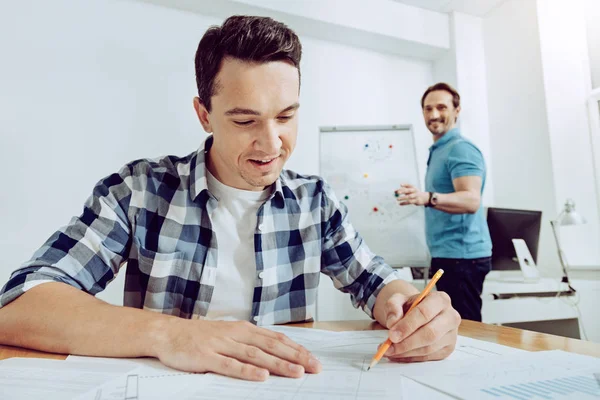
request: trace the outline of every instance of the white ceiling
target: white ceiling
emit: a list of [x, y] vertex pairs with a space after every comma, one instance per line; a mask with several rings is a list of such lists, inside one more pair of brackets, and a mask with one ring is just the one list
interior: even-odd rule
[[405, 4], [444, 13], [455, 11], [482, 17], [506, 0], [393, 0]]

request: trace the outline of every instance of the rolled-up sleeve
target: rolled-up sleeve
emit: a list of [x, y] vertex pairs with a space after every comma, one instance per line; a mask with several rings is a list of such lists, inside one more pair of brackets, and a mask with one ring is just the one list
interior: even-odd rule
[[460, 141], [452, 147], [447, 159], [447, 166], [452, 180], [462, 177], [469, 176], [476, 176], [483, 177], [485, 174], [485, 164], [483, 156], [478, 148], [474, 145], [466, 141]]
[[321, 262], [321, 271], [332, 279], [335, 287], [342, 292], [350, 294], [352, 303], [355, 308], [361, 307], [369, 317], [373, 318], [373, 310], [377, 296], [383, 287], [391, 281], [401, 279], [395, 270], [385, 263], [383, 259], [372, 252], [362, 238], [349, 221], [347, 207], [337, 199], [333, 191], [328, 185], [324, 183], [324, 192], [322, 204], [323, 219], [322, 226], [323, 246]]
[[92, 194], [88, 199], [80, 216], [72, 218], [68, 224], [56, 232], [33, 254], [32, 258], [12, 273], [8, 281], [0, 292], [0, 308], [8, 304], [33, 287], [48, 282], [62, 282], [94, 295], [103, 290], [115, 276], [126, 258], [131, 244], [130, 234], [131, 226], [128, 213], [131, 196], [131, 176], [129, 168], [125, 167], [120, 171], [107, 177], [96, 184]]

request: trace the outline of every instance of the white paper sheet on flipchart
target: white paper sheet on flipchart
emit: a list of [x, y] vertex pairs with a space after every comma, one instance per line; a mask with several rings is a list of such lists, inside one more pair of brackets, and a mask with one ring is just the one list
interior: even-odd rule
[[[577, 399], [600, 398], [600, 358], [565, 352], [558, 350], [530, 352], [511, 355], [496, 359], [492, 362], [488, 359], [464, 360], [455, 362], [450, 370], [440, 365], [416, 366], [406, 374], [417, 381], [456, 397], [464, 399], [532, 398], [560, 399], [567, 398]], [[498, 389], [506, 395], [499, 395]]]
[[39, 359], [33, 358], [10, 358], [0, 361], [0, 399], [19, 400], [23, 399], [32, 400], [41, 399], [46, 400], [63, 399], [70, 399], [93, 388], [102, 383], [122, 375], [135, 368], [131, 365], [108, 363], [66, 362], [62, 360]]
[[[123, 399], [126, 393], [133, 397], [133, 386], [138, 392], [137, 399], [163, 399], [165, 393], [177, 393], [178, 398], [191, 400], [235, 398], [254, 399], [324, 399], [363, 399], [410, 398], [447, 399], [447, 395], [402, 376], [415, 364], [391, 363], [384, 359], [370, 371], [366, 373], [365, 368], [377, 348], [387, 337], [387, 331], [370, 331], [336, 332], [312, 329], [276, 326], [268, 328], [282, 333], [311, 350], [323, 363], [323, 371], [316, 375], [307, 375], [299, 379], [294, 379], [271, 376], [265, 383], [247, 382], [213, 374], [191, 375], [168, 369], [156, 360], [148, 359], [126, 359], [122, 362], [133, 362], [146, 368], [146, 372], [140, 371], [136, 378], [131, 376], [118, 378], [96, 391], [91, 391], [80, 399], [95, 399], [102, 400]], [[474, 359], [523, 352], [521, 350], [464, 337], [459, 337], [456, 351], [446, 360], [435, 363], [446, 364], [455, 360]], [[112, 362], [114, 359], [98, 359], [98, 362]], [[77, 360], [81, 357], [69, 357], [69, 360]]]

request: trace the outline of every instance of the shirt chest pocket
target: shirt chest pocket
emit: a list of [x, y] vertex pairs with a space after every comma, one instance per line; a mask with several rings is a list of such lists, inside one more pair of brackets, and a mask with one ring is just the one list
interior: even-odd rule
[[189, 294], [188, 287], [194, 284], [194, 282], [190, 282], [189, 278], [191, 274], [192, 262], [186, 259], [184, 252], [164, 253], [153, 252], [138, 246], [137, 253], [138, 266], [141, 274], [141, 280], [147, 280], [146, 291], [141, 295], [144, 296], [143, 305], [144, 309], [171, 315], [183, 316], [187, 314], [187, 310], [183, 310], [184, 307], [190, 307], [194, 299], [185, 299], [185, 293]]

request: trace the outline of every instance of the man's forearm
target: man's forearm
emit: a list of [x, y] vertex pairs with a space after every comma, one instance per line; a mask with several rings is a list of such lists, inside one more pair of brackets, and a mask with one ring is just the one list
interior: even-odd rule
[[438, 210], [453, 214], [459, 214], [474, 213], [479, 209], [480, 201], [480, 195], [472, 191], [460, 191], [444, 194], [438, 194], [438, 203], [434, 208]]
[[386, 328], [386, 320], [387, 314], [385, 306], [390, 297], [395, 294], [401, 294], [408, 298], [419, 293], [418, 289], [406, 281], [396, 280], [387, 284], [379, 293], [376, 299], [373, 315], [378, 322]]
[[127, 357], [156, 356], [157, 344], [164, 339], [165, 331], [162, 327], [176, 317], [169, 316], [131, 308], [111, 305], [68, 285], [61, 283], [44, 283], [29, 290], [11, 303], [0, 309], [0, 343], [57, 353], [113, 357]]

